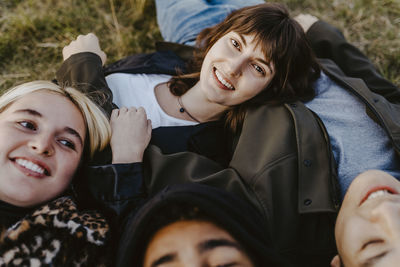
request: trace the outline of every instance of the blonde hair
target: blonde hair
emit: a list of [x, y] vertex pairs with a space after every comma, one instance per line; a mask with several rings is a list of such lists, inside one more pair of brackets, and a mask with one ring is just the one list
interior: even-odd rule
[[0, 96], [0, 113], [7, 109], [11, 104], [28, 94], [40, 91], [44, 91], [60, 95], [69, 99], [80, 111], [84, 119], [87, 129], [87, 139], [89, 147], [88, 147], [91, 158], [96, 151], [103, 150], [108, 143], [111, 137], [111, 130], [109, 122], [106, 116], [101, 109], [84, 94], [73, 87], [63, 87], [49, 81], [43, 81], [39, 80], [22, 84], [10, 89]]

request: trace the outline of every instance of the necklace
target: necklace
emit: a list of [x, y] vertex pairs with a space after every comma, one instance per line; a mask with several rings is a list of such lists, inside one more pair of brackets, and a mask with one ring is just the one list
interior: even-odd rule
[[193, 120], [199, 123], [201, 122], [195, 118], [195, 117], [190, 114], [184, 106], [181, 99], [181, 96], [178, 96], [178, 103], [180, 107], [179, 110], [180, 113], [185, 113], [185, 111], [187, 115]]

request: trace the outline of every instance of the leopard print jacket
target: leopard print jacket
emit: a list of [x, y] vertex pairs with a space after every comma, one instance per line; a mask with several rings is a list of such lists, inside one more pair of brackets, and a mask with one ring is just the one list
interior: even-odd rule
[[75, 203], [71, 197], [62, 197], [42, 206], [26, 216], [8, 229], [6, 229], [0, 241], [0, 266], [102, 266], [107, 265], [107, 250], [106, 245], [109, 238], [109, 226], [103, 216], [96, 212], [90, 211], [79, 211]]

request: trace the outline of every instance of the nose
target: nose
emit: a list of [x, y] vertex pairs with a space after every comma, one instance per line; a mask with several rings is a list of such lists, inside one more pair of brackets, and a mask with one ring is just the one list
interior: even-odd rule
[[398, 202], [385, 201], [376, 207], [372, 212], [372, 220], [378, 222], [381, 226], [383, 230], [387, 232], [391, 236], [400, 239], [400, 203]]
[[232, 77], [236, 77], [234, 78], [241, 76], [242, 72], [243, 72], [243, 68], [245, 65], [247, 61], [245, 57], [242, 55], [236, 55], [238, 56], [231, 57], [227, 65], [227, 74], [231, 76]]
[[52, 142], [52, 137], [49, 135], [44, 134], [46, 133], [42, 133], [34, 136], [30, 142], [29, 141], [29, 146], [30, 148], [34, 153], [39, 154], [45, 156], [52, 156], [54, 153], [54, 148]]

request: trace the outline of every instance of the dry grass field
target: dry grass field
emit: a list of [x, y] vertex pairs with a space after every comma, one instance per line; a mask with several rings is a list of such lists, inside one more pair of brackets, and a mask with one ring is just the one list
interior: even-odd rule
[[[103, 48], [108, 55], [108, 62], [114, 61], [124, 56], [134, 53], [149, 52], [154, 49], [154, 42], [161, 39], [155, 18], [154, 1], [150, 0], [32, 0], [0, 0], [0, 91], [22, 82], [37, 79], [53, 79], [56, 69], [60, 66], [62, 48], [79, 34], [93, 32], [99, 36]], [[315, 15], [331, 23], [340, 28], [348, 39], [355, 44], [371, 58], [383, 75], [400, 86], [400, 0], [279, 0], [287, 5], [294, 15], [301, 12]]]

